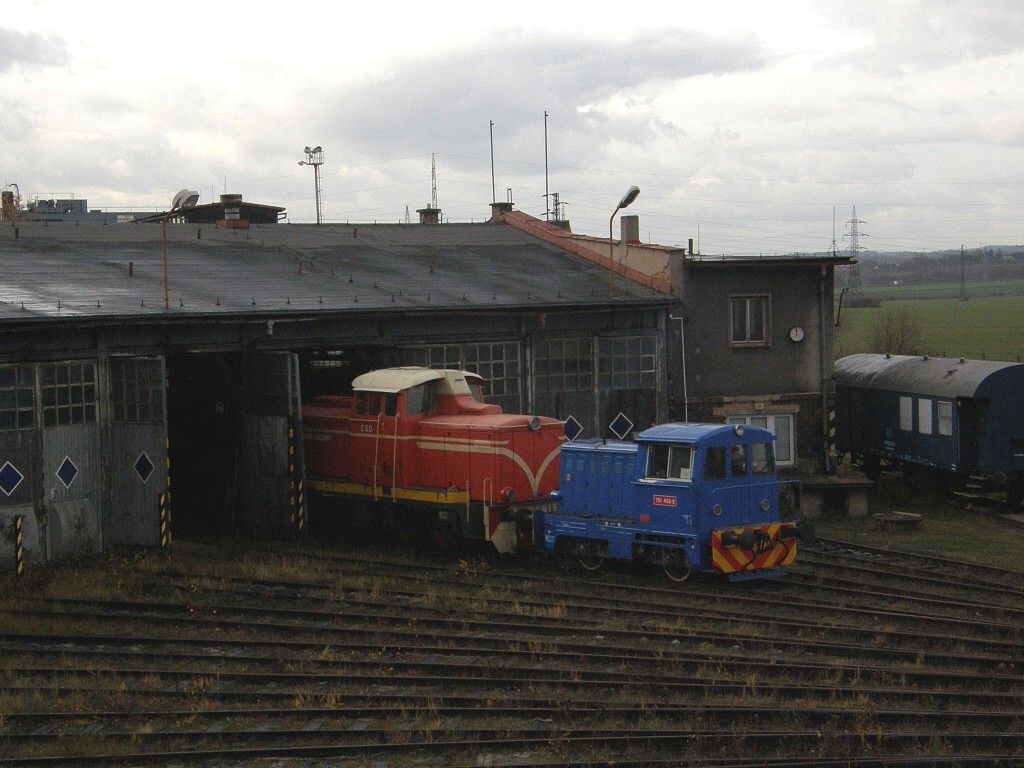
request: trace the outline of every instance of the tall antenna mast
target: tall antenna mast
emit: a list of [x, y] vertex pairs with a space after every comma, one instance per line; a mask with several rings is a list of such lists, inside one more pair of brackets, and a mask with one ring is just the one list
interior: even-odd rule
[[836, 239], [836, 211], [835, 206], [833, 206], [832, 235], [832, 241], [829, 249], [832, 256], [838, 256], [839, 250]]
[[496, 203], [496, 190], [495, 185], [494, 162], [493, 128], [494, 124], [493, 120], [489, 120], [490, 128], [490, 153], [491, 165], [492, 187], [492, 204]]
[[859, 242], [859, 237], [869, 235], [859, 232], [859, 225], [868, 222], [857, 219], [856, 206], [854, 205], [852, 211], [852, 219], [846, 222], [849, 231], [843, 235], [844, 238], [849, 237], [850, 241], [848, 253], [853, 260], [850, 267], [849, 277], [850, 279], [850, 290], [854, 293], [859, 293], [863, 287], [859, 264], [857, 260], [859, 253], [863, 248]]
[[[548, 113], [545, 109], [544, 114], [544, 147], [545, 169], [545, 204], [546, 208], [545, 215], [545, 220], [550, 220], [550, 207], [548, 165], [548, 144], [547, 123]], [[556, 212], [556, 220], [557, 218], [557, 210]]]
[[437, 209], [437, 184], [436, 169], [435, 156], [432, 152], [431, 159], [431, 171], [432, 181], [431, 204], [431, 208]]

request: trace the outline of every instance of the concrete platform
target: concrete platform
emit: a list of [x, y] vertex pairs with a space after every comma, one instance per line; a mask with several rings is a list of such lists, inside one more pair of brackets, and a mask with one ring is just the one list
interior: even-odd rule
[[827, 510], [839, 510], [852, 517], [863, 517], [867, 515], [868, 507], [868, 493], [876, 484], [859, 473], [854, 474], [834, 475], [817, 474], [796, 476], [801, 483], [802, 493], [801, 503], [803, 516], [809, 518], [818, 517]]

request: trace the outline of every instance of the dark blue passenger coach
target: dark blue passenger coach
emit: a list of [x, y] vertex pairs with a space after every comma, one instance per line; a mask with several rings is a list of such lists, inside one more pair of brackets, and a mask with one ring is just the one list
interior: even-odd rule
[[986, 476], [1005, 483], [1009, 504], [1019, 506], [1024, 488], [1024, 364], [992, 361], [878, 354], [856, 354], [836, 360], [834, 371], [837, 411], [837, 443], [842, 452], [850, 452], [870, 476], [876, 476], [882, 463], [901, 468], [928, 467], [957, 477]]

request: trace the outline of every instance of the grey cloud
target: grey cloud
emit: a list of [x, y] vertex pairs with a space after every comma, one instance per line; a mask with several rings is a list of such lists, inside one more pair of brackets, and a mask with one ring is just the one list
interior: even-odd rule
[[[753, 36], [717, 37], [665, 29], [616, 41], [571, 40], [516, 33], [462, 50], [426, 58], [403, 60], [386, 77], [343, 86], [326, 95], [325, 102], [332, 105], [321, 117], [321, 130], [330, 130], [367, 153], [404, 153], [442, 147], [455, 154], [487, 152], [487, 120], [495, 119], [495, 134], [507, 145], [540, 130], [541, 113], [547, 108], [561, 133], [588, 134], [602, 130], [607, 116], [585, 108], [624, 91], [631, 91], [690, 77], [725, 74], [764, 68], [771, 57], [761, 40]], [[641, 98], [638, 113], [646, 111]]]
[[1024, 6], [1017, 0], [992, 0], [976, 4], [927, 0], [906, 0], [864, 6], [858, 17], [850, 18], [848, 4], [837, 2], [824, 6], [823, 16], [837, 27], [866, 32], [873, 39], [870, 44], [856, 51], [839, 55], [833, 60], [840, 65], [889, 76], [897, 76], [919, 71], [939, 69], [964, 61], [983, 59], [1024, 50]]
[[55, 35], [26, 32], [0, 28], [0, 73], [18, 66], [23, 68], [53, 66], [65, 65], [68, 59], [66, 42]]

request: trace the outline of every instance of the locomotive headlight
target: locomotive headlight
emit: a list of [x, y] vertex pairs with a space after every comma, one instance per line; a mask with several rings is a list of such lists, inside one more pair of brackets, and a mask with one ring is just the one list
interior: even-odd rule
[[762, 499], [760, 502], [760, 506], [761, 510], [766, 512], [769, 510], [770, 506], [768, 499]]
[[501, 492], [501, 496], [504, 498], [506, 502], [510, 502], [514, 499], [515, 495], [515, 490], [511, 487], [505, 487]]
[[539, 431], [541, 426], [541, 421], [540, 417], [535, 415], [530, 418], [528, 424], [530, 431]]

